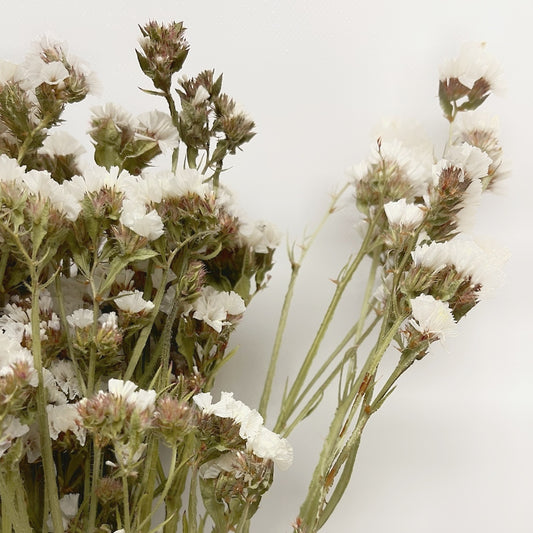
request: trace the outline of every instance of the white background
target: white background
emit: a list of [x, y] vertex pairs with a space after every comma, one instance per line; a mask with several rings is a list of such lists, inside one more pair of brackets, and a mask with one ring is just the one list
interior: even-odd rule
[[[139, 25], [150, 20], [185, 20], [192, 49], [183, 71], [192, 76], [205, 67], [224, 73], [225, 90], [234, 96], [256, 120], [258, 135], [235, 159], [224, 177], [252, 217], [270, 219], [292, 239], [301, 237], [305, 227], [312, 227], [328, 203], [328, 193], [344, 180], [344, 168], [366, 157], [373, 129], [384, 116], [418, 120], [439, 146], [448, 132], [436, 98], [439, 62], [456, 54], [462, 41], [483, 40], [503, 65], [508, 90], [503, 98], [490, 97], [486, 109], [500, 116], [502, 142], [513, 170], [502, 194], [486, 196], [476, 232], [489, 235], [510, 250], [506, 285], [461, 322], [458, 335], [413, 367], [383, 409], [371, 421], [365, 433], [349, 491], [324, 531], [381, 533], [532, 532], [533, 434], [531, 270], [532, 126], [531, 10], [529, 1], [383, 0], [373, 3], [348, 1], [179, 1], [125, 2], [93, 0], [84, 3], [50, 0], [46, 2], [10, 2], [3, 8], [0, 41], [3, 58], [20, 61], [34, 38], [47, 31], [69, 42], [71, 50], [90, 64], [102, 81], [101, 96], [76, 105], [67, 114], [69, 130], [81, 138], [86, 130], [90, 107], [108, 101], [118, 102], [135, 114], [154, 108], [159, 103], [136, 88], [150, 86], [138, 69], [134, 52]], [[280, 377], [295, 371], [334, 287], [331, 282], [350, 253], [359, 245], [351, 206], [333, 218], [304, 267], [280, 367]], [[254, 300], [234, 337], [241, 349], [220, 377], [217, 388], [232, 391], [251, 406], [257, 406], [288, 271], [286, 256], [281, 246], [269, 289]], [[288, 532], [302, 500], [332, 410], [325, 405], [292, 436], [296, 459], [292, 469], [278, 475], [252, 527], [253, 533]], [[332, 330], [342, 335], [356, 309], [361, 287], [353, 289]], [[273, 404], [279, 401], [283, 379], [279, 379]]]

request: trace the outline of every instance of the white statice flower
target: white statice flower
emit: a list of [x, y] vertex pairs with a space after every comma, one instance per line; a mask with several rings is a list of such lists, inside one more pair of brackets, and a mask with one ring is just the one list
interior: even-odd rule
[[[197, 195], [204, 198], [211, 190], [209, 185], [204, 182], [204, 177], [201, 173], [194, 169], [177, 169], [174, 180], [177, 194], [175, 196]], [[169, 191], [165, 193], [165, 197], [170, 197]]]
[[210, 98], [210, 94], [204, 86], [200, 85], [197, 89], [194, 97], [192, 101], [190, 102], [195, 106], [200, 105]]
[[[474, 224], [478, 207], [480, 203], [483, 190], [481, 179], [483, 173], [487, 176], [488, 168], [488, 162], [482, 157], [477, 157], [484, 152], [478, 151], [472, 153], [469, 149], [457, 151], [455, 161], [447, 159], [443, 159], [437, 162], [433, 167], [433, 179], [435, 187], [438, 184], [442, 173], [450, 169], [454, 169], [458, 174], [460, 182], [464, 182], [465, 174], [471, 178], [471, 182], [463, 193], [460, 204], [455, 216], [456, 220], [457, 228], [462, 231], [467, 231], [471, 230]], [[473, 164], [466, 170], [464, 158], [458, 156], [467, 152], [475, 154], [473, 158]], [[425, 200], [426, 204], [430, 207], [430, 199], [426, 195]]]
[[263, 426], [263, 418], [256, 410], [252, 410], [242, 402], [233, 398], [233, 393], [222, 392], [219, 402], [213, 403], [211, 393], [200, 393], [193, 396], [193, 401], [204, 414], [217, 416], [221, 418], [230, 418], [240, 425], [239, 435], [246, 441], [246, 447], [248, 451], [261, 458], [274, 461], [280, 469], [285, 470], [291, 466], [293, 458], [293, 452], [292, 447], [288, 441]]
[[73, 361], [56, 359], [50, 365], [49, 370], [53, 376], [59, 389], [64, 393], [66, 397], [70, 400], [81, 397], [80, 387], [73, 362]]
[[501, 283], [503, 265], [507, 259], [508, 254], [504, 251], [496, 248], [489, 244], [485, 244], [460, 235], [449, 241], [441, 243], [434, 242], [417, 246], [411, 255], [415, 266], [421, 266], [431, 269], [436, 272], [448, 266], [453, 267], [462, 276], [470, 278], [472, 286], [480, 285], [481, 289], [477, 294], [485, 296]]
[[243, 223], [239, 229], [239, 235], [243, 245], [248, 247], [257, 253], [267, 253], [279, 246], [281, 239], [281, 234], [273, 224], [265, 221], [257, 221], [252, 223]]
[[9, 157], [5, 154], [0, 154], [0, 182], [7, 183], [11, 182], [20, 185], [25, 174], [25, 167], [23, 166], [21, 167], [15, 159]]
[[424, 169], [425, 174], [429, 174], [434, 160], [434, 148], [433, 144], [429, 139], [421, 124], [413, 120], [403, 120], [396, 118], [389, 118], [383, 120], [374, 130], [372, 139], [376, 139], [380, 138], [384, 143], [391, 143], [398, 141], [406, 148], [410, 151], [412, 157], [417, 160]]
[[25, 435], [29, 432], [29, 426], [20, 422], [20, 420], [12, 415], [7, 415], [0, 422], [0, 457], [2, 457], [8, 450], [11, 446], [14, 440]]
[[347, 174], [353, 179], [355, 183], [365, 179], [370, 171], [377, 166], [382, 165], [383, 161], [390, 167], [395, 169], [395, 174], [402, 177], [403, 180], [410, 184], [413, 195], [422, 195], [426, 192], [428, 181], [428, 170], [418, 157], [415, 151], [407, 147], [398, 139], [381, 142], [379, 146], [376, 144], [372, 145], [370, 154], [367, 160], [363, 162], [353, 166], [347, 170]]
[[151, 241], [155, 240], [164, 234], [164, 226], [161, 218], [156, 210], [151, 210], [148, 214], [144, 204], [126, 199], [123, 202], [120, 218], [120, 222], [137, 234]]
[[51, 205], [60, 212], [64, 214], [70, 221], [75, 221], [81, 209], [81, 206], [78, 199], [66, 185], [67, 181], [60, 185], [52, 178], [48, 171], [42, 171], [32, 170], [24, 174], [22, 181], [23, 186], [29, 193], [40, 197], [49, 200]]
[[204, 286], [201, 291], [200, 295], [184, 313], [187, 314], [193, 309], [193, 318], [203, 321], [220, 334], [223, 326], [233, 323], [228, 320], [228, 316], [237, 316], [243, 314], [246, 308], [244, 301], [239, 295], [232, 291], [230, 292], [218, 291], [214, 288], [210, 286]]
[[445, 155], [445, 159], [450, 162], [455, 166], [462, 169], [467, 177], [473, 181], [482, 179], [488, 175], [488, 170], [492, 160], [486, 152], [465, 142], [459, 145], [449, 145], [446, 150]]
[[44, 83], [51, 85], [60, 85], [65, 79], [69, 77], [69, 72], [61, 61], [53, 61], [46, 63], [38, 56], [28, 56], [23, 65], [25, 71], [25, 75], [21, 85], [27, 90], [33, 89]]
[[118, 327], [118, 317], [115, 311], [111, 311], [113, 312], [103, 314], [97, 319], [101, 329], [110, 330], [116, 330]]
[[411, 231], [419, 227], [423, 220], [425, 215], [425, 210], [417, 204], [407, 203], [406, 199], [404, 198], [397, 201], [393, 201], [389, 202], [384, 205], [385, 213], [390, 225], [398, 227], [401, 229]]
[[[63, 527], [65, 531], [68, 526], [70, 521], [78, 514], [79, 505], [78, 504], [79, 496], [78, 492], [73, 494], [67, 494], [60, 498], [59, 503], [60, 509], [62, 513], [62, 519]], [[55, 532], [50, 514], [47, 521], [48, 532]]]
[[33, 360], [33, 356], [28, 349], [20, 345], [20, 341], [3, 331], [3, 326], [0, 326], [0, 377], [13, 374], [13, 365], [20, 362], [26, 364], [28, 369], [28, 385], [36, 387], [38, 383], [38, 375], [34, 368]]
[[137, 385], [133, 382], [116, 379], [110, 379], [108, 382], [108, 392], [115, 396], [123, 399], [127, 403], [132, 405], [140, 411], [148, 410], [152, 411], [155, 409], [156, 391], [154, 390], [150, 390], [138, 389]]
[[118, 295], [115, 298], [115, 303], [120, 310], [132, 314], [146, 314], [152, 311], [154, 308], [153, 302], [144, 300], [142, 292], [136, 290], [134, 291], [120, 291]]
[[492, 92], [497, 93], [502, 91], [502, 72], [499, 63], [486, 51], [486, 43], [482, 42], [464, 43], [458, 56], [443, 63], [440, 68], [440, 80], [444, 81], [452, 78], [456, 78], [465, 86], [471, 90], [476, 81], [482, 78], [488, 83]]
[[129, 112], [119, 105], [112, 103], [107, 103], [103, 105], [91, 108], [91, 112], [93, 116], [91, 122], [111, 120], [120, 130], [134, 130], [137, 125], [137, 121]]
[[41, 148], [39, 148], [38, 153], [50, 156], [63, 156], [72, 155], [76, 157], [85, 152], [85, 150], [74, 137], [65, 131], [59, 130], [55, 130], [49, 135], [45, 139]]
[[277, 434], [262, 426], [255, 436], [251, 439], [247, 441], [247, 449], [251, 451], [259, 457], [273, 461], [279, 469], [286, 470], [292, 465], [293, 459], [293, 449], [287, 439], [282, 438]]
[[21, 67], [14, 63], [4, 60], [0, 60], [0, 86], [10, 82], [16, 81], [22, 77]]
[[70, 431], [74, 434], [79, 442], [82, 446], [85, 444], [86, 436], [86, 431], [82, 424], [81, 418], [77, 408], [77, 404], [73, 404], [65, 403], [66, 404], [55, 405], [49, 404], [46, 407], [50, 437], [54, 440], [58, 439], [60, 434]]
[[46, 390], [47, 396], [47, 400], [49, 404], [58, 405], [62, 405], [66, 404], [68, 400], [67, 395], [62, 389], [57, 382], [55, 377], [52, 373], [48, 368], [42, 368], [43, 376], [43, 380], [44, 386]]
[[160, 111], [155, 110], [139, 116], [136, 131], [138, 138], [149, 140], [153, 140], [157, 142], [162, 152], [166, 153], [171, 151], [178, 147], [180, 141], [178, 132], [172, 121], [171, 117], [167, 114]]
[[68, 323], [72, 328], [77, 327], [81, 329], [88, 327], [93, 325], [94, 321], [94, 315], [93, 310], [89, 309], [77, 309], [71, 314], [66, 317]]
[[455, 329], [456, 323], [448, 303], [436, 299], [430, 295], [422, 294], [410, 300], [412, 312], [412, 318], [409, 323], [417, 330], [424, 334], [432, 336], [442, 340], [448, 335], [452, 334]]

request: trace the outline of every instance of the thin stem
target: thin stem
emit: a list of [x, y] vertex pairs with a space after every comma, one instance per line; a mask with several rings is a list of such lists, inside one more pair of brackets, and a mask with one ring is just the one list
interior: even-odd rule
[[93, 531], [95, 527], [98, 501], [96, 490], [100, 475], [101, 463], [101, 449], [99, 446], [93, 445], [93, 458], [92, 479], [90, 495], [90, 503], [88, 521], [88, 527], [87, 531]]
[[[295, 428], [309, 413], [312, 407], [315, 406], [321, 396], [331, 382], [344, 366], [346, 362], [347, 358], [354, 356], [348, 351], [342, 360], [337, 365], [330, 374], [321, 384], [296, 417], [288, 428], [283, 432], [283, 436], [287, 437]], [[381, 316], [376, 316], [373, 321], [364, 332], [359, 340], [358, 344], [362, 343], [367, 336], [372, 332], [381, 319]], [[301, 394], [297, 401], [295, 403], [295, 408], [299, 405], [312, 386], [321, 375], [323, 375], [323, 372], [318, 371], [312, 381]], [[325, 368], [332, 359], [332, 357], [336, 352], [333, 353], [320, 370], [325, 371]]]
[[55, 466], [54, 462], [46, 408], [47, 403], [47, 395], [44, 383], [42, 356], [42, 351], [40, 335], [40, 316], [39, 299], [40, 289], [37, 270], [32, 262], [31, 269], [32, 307], [31, 312], [32, 342], [32, 351], [35, 369], [38, 375], [37, 402], [37, 415], [39, 428], [42, 460], [44, 473], [45, 485], [45, 493], [50, 505], [50, 512], [53, 525], [54, 533], [63, 533], [62, 513], [60, 508], [56, 481]]
[[335, 210], [337, 202], [348, 186], [346, 183], [333, 198], [327, 211], [322, 218], [314, 232], [308, 239], [304, 239], [305, 243], [302, 247], [302, 250], [298, 262], [293, 261], [293, 252], [289, 251], [289, 256], [291, 259], [291, 267], [292, 271], [291, 276], [285, 296], [281, 312], [266, 378], [259, 406], [259, 411], [266, 420], [267, 409], [272, 389], [273, 382], [282, 342], [284, 332], [286, 328], [289, 312], [293, 297], [294, 289], [301, 265], [308, 251], [314, 242], [329, 217]]
[[[339, 451], [348, 449], [354, 438], [353, 434], [345, 440], [346, 429], [350, 424], [358, 406], [367, 392], [367, 388], [373, 379], [383, 355], [393, 339], [402, 323], [407, 318], [403, 315], [397, 318], [391, 326], [387, 329], [391, 310], [390, 301], [383, 318], [382, 326], [378, 340], [365, 363], [349, 394], [339, 405], [332, 422], [310, 485], [307, 497], [301, 508], [300, 516], [304, 525], [308, 527], [310, 532], [315, 532], [322, 509], [320, 502], [324, 501], [328, 490], [332, 485], [336, 471], [332, 471], [330, 467]], [[327, 472], [331, 474], [326, 477]], [[349, 414], [348, 419], [344, 418]]]
[[[363, 299], [360, 316], [357, 325], [357, 329], [355, 335], [355, 341], [356, 345], [360, 344], [360, 339], [366, 319], [369, 313], [371, 297], [374, 289], [376, 273], [380, 262], [380, 254], [381, 250], [378, 247], [374, 252]], [[349, 386], [353, 381], [356, 371], [356, 357], [351, 357], [349, 363], [349, 368], [346, 379], [343, 397], [347, 395]]]
[[336, 289], [320, 326], [316, 334], [312, 344], [304, 360], [289, 392], [283, 403], [274, 431], [279, 433], [285, 428], [289, 413], [293, 408], [294, 403], [300, 391], [303, 386], [308, 373], [333, 317], [342, 296], [347, 286], [361, 262], [367, 253], [370, 247], [374, 231], [374, 227], [376, 218], [373, 218], [372, 222], [368, 225], [367, 232], [358, 253], [352, 262], [345, 268], [336, 284]]
[[122, 477], [123, 501], [124, 525], [125, 533], [131, 533], [131, 523], [129, 501], [129, 496], [128, 479], [126, 473]]
[[47, 113], [35, 128], [28, 134], [23, 143], [19, 151], [17, 162], [20, 165], [22, 162], [26, 153], [30, 146], [36, 134], [43, 129], [49, 126], [53, 120], [53, 115]]

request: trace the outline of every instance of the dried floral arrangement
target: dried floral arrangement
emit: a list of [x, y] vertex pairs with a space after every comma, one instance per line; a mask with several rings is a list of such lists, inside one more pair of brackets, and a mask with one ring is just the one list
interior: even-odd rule
[[[401, 375], [429, 353], [431, 344], [445, 338], [498, 279], [502, 255], [462, 235], [482, 194], [503, 177], [502, 152], [494, 122], [474, 112], [499, 85], [499, 70], [482, 45], [471, 45], [440, 69], [439, 100], [451, 128], [442, 159], [434, 156], [434, 147], [381, 136], [366, 161], [352, 169], [350, 181], [334, 196], [318, 229], [304, 241], [299, 254], [289, 249], [292, 270], [258, 410], [252, 409], [225, 391], [216, 402], [210, 392], [220, 367], [231, 357], [229, 338], [253, 297], [265, 286], [280, 235], [269, 223], [248, 221], [221, 180], [227, 159], [254, 137], [254, 123], [222, 89], [222, 78], [209, 69], [193, 77], [178, 76], [189, 51], [182, 23], [149, 23], [142, 27], [137, 56], [141, 69], [154, 86], [144, 91], [166, 101], [169, 113], [155, 111], [136, 117], [113, 103], [94, 108], [89, 133], [94, 145], [94, 163], [82, 162], [80, 146], [66, 131], [61, 117], [66, 106], [84, 99], [94, 85], [92, 74], [60, 44], [46, 39], [19, 65], [0, 61], [0, 501], [1, 532], [41, 532], [252, 532], [252, 518], [273, 482], [275, 468], [289, 468], [294, 453], [287, 438], [296, 426], [311, 415], [328, 387], [338, 387], [338, 403], [305, 499], [290, 528], [299, 533], [312, 533], [322, 528], [340, 500], [350, 478], [362, 433], [369, 419], [389, 397]], [[348, 190], [365, 226], [360, 246], [338, 274], [332, 299], [295, 376], [287, 385], [273, 431], [264, 425], [281, 344], [301, 263], [320, 229]], [[332, 353], [316, 368], [322, 342], [345, 290], [363, 263], [368, 277], [359, 317]], [[392, 344], [397, 362], [389, 375], [376, 380], [381, 361]], [[170, 169], [152, 168], [161, 153], [171, 154]]]

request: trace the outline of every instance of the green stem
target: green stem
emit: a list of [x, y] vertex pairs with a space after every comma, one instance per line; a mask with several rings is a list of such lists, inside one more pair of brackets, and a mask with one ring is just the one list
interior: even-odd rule
[[317, 526], [322, 510], [322, 504], [325, 500], [327, 493], [333, 482], [333, 477], [327, 478], [328, 473], [339, 451], [349, 449], [348, 443], [353, 441], [354, 433], [344, 442], [343, 436], [346, 432], [358, 407], [366, 393], [366, 388], [373, 378], [381, 360], [386, 350], [389, 346], [406, 316], [402, 315], [387, 329], [391, 308], [389, 304], [385, 313], [380, 334], [377, 342], [365, 363], [348, 396], [338, 406], [322, 450], [319, 461], [315, 469], [306, 499], [301, 508], [300, 517], [308, 532], [311, 533], [317, 531]]
[[35, 128], [28, 134], [23, 143], [19, 151], [17, 162], [20, 165], [22, 162], [26, 153], [30, 146], [36, 134], [43, 129], [48, 127], [53, 121], [53, 115], [47, 113]]
[[[336, 375], [341, 371], [349, 357], [353, 357], [353, 353], [349, 350], [341, 361], [337, 365], [330, 374], [321, 384], [287, 429], [283, 432], [283, 436], [287, 437], [295, 428], [310, 412]], [[324, 364], [301, 394], [295, 403], [295, 408], [301, 403], [319, 377], [321, 377], [338, 351], [336, 349]], [[372, 323], [368, 327], [362, 335], [357, 344], [352, 350], [357, 348], [374, 329], [381, 319], [381, 316], [376, 316]], [[349, 333], [357, 327], [356, 324]], [[348, 342], [348, 338], [344, 344]], [[345, 338], [348, 337], [348, 333]]]
[[188, 513], [188, 517], [189, 527], [191, 531], [196, 532], [197, 530], [197, 501], [198, 479], [198, 469], [195, 467], [191, 469], [191, 478], [189, 496]]
[[[357, 329], [355, 335], [355, 341], [356, 345], [360, 344], [360, 339], [366, 319], [369, 313], [371, 297], [374, 289], [376, 273], [380, 262], [380, 255], [381, 251], [378, 247], [374, 252], [362, 304], [360, 316], [357, 325]], [[356, 372], [356, 368], [357, 362], [355, 357], [351, 357], [349, 363], [349, 367], [344, 389], [343, 398], [347, 395], [350, 386], [354, 379]]]
[[92, 480], [90, 494], [90, 503], [88, 521], [88, 527], [87, 531], [91, 532], [95, 530], [98, 501], [96, 491], [97, 485], [100, 477], [101, 461], [101, 449], [99, 446], [93, 445], [93, 457]]
[[52, 450], [52, 445], [49, 430], [48, 419], [46, 410], [47, 400], [46, 391], [44, 383], [42, 356], [42, 351], [40, 336], [40, 315], [39, 300], [40, 288], [38, 278], [38, 274], [34, 265], [32, 263], [31, 270], [32, 306], [31, 313], [32, 339], [32, 351], [35, 369], [38, 375], [37, 402], [37, 415], [39, 428], [42, 460], [44, 473], [45, 487], [45, 494], [49, 502], [54, 533], [63, 533], [62, 513], [59, 504], [58, 492], [56, 480], [55, 467]]
[[302, 246], [302, 250], [298, 262], [294, 261], [294, 250], [287, 252], [291, 260], [291, 267], [292, 271], [291, 276], [285, 296], [281, 312], [266, 378], [259, 406], [259, 411], [266, 420], [267, 408], [271, 393], [273, 381], [281, 347], [284, 332], [286, 328], [289, 312], [293, 297], [294, 289], [301, 265], [308, 251], [312, 245], [331, 214], [335, 211], [337, 202], [349, 185], [347, 183], [333, 198], [327, 211], [322, 218], [317, 227], [309, 239], [304, 239], [305, 244]]
[[131, 533], [131, 522], [129, 500], [129, 496], [128, 479], [126, 473], [122, 477], [123, 501], [124, 525], [125, 533]]
[[281, 410], [274, 428], [274, 432], [281, 433], [285, 427], [288, 419], [288, 413], [290, 413], [302, 387], [312, 364], [333, 317], [342, 296], [347, 286], [364, 257], [368, 252], [371, 245], [376, 217], [374, 217], [368, 227], [367, 232], [358, 253], [354, 259], [342, 272], [339, 279], [336, 283], [336, 288], [334, 294], [311, 346], [304, 360], [289, 392], [286, 398], [284, 398]]

